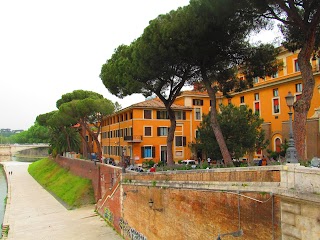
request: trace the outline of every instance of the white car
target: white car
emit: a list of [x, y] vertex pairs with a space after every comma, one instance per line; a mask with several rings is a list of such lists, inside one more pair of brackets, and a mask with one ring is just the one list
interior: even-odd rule
[[192, 168], [196, 168], [196, 164], [195, 160], [183, 160], [182, 159], [181, 164], [188, 165], [192, 166], [190, 167]]

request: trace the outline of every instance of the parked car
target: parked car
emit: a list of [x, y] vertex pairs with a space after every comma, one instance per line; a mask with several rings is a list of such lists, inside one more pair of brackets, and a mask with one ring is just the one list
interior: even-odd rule
[[104, 161], [105, 164], [109, 164], [115, 166], [116, 164], [115, 165], [115, 160], [113, 158], [107, 157], [109, 158], [105, 158]]
[[189, 165], [193, 168], [197, 168], [195, 167], [197, 166], [195, 160], [183, 160], [182, 159], [181, 164], [188, 165]]

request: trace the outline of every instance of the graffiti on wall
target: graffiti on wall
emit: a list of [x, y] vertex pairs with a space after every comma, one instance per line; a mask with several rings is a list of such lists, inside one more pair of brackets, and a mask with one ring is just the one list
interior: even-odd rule
[[142, 234], [133, 228], [129, 226], [127, 222], [122, 218], [120, 218], [119, 223], [119, 225], [121, 229], [122, 230], [124, 235], [128, 236], [130, 239], [135, 240], [147, 240], [147, 238]]
[[105, 208], [104, 218], [111, 223], [113, 223], [113, 213], [107, 208]]

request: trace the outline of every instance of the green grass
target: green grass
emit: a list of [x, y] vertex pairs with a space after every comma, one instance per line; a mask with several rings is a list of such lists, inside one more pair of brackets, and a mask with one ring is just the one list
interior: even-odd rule
[[79, 177], [75, 175], [63, 168], [53, 161], [47, 158], [44, 158], [29, 165], [28, 171], [42, 186], [50, 192], [56, 197], [63, 201], [69, 208], [74, 208], [82, 206], [80, 205], [90, 204], [94, 203], [94, 198], [93, 189], [92, 185], [91, 180]]

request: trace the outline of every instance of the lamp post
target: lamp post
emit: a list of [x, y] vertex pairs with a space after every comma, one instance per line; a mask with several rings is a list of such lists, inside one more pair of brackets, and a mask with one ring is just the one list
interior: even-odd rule
[[289, 91], [287, 96], [285, 97], [287, 106], [289, 107], [289, 136], [288, 147], [286, 151], [286, 162], [289, 163], [298, 163], [297, 156], [297, 152], [294, 145], [293, 131], [292, 126], [292, 113], [293, 115], [292, 109], [294, 102], [294, 97], [291, 93], [290, 91]]

